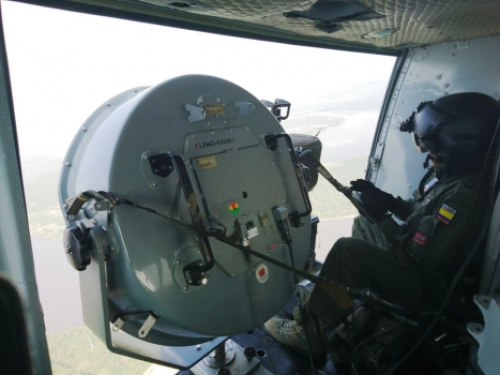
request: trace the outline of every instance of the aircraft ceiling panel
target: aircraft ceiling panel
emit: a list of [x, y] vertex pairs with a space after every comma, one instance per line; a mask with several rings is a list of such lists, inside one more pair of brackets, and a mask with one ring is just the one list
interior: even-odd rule
[[394, 55], [407, 48], [500, 34], [500, 2], [488, 0], [281, 0], [14, 0], [16, 1], [83, 12], [204, 31], [288, 43]]
[[[492, 35], [500, 33], [500, 2], [488, 0], [439, 0], [435, 1], [421, 0], [359, 0], [347, 1], [323, 0], [313, 1], [291, 0], [185, 0], [178, 1], [169, 0], [133, 0], [137, 2], [148, 3], [160, 8], [174, 10], [178, 13], [188, 13], [216, 19], [230, 20], [253, 27], [266, 28], [282, 31], [297, 35], [325, 38], [353, 45], [366, 45], [384, 48], [403, 48]], [[384, 36], [376, 38], [371, 33], [379, 33]]]

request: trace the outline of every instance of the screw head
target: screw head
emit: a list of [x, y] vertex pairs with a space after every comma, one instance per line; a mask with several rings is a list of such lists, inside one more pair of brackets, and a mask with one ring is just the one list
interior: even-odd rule
[[184, 286], [183, 289], [185, 291], [186, 291], [190, 288], [188, 286]]

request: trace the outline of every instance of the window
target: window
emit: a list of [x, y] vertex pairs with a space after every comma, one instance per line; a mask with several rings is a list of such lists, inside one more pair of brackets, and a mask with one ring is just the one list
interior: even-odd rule
[[[323, 143], [323, 162], [337, 179], [346, 184], [353, 178], [364, 178], [364, 170], [383, 97], [395, 58], [275, 44], [188, 31], [60, 11], [11, 2], [2, 2], [2, 7], [29, 218], [38, 284], [44, 312], [54, 374], [99, 373], [119, 373], [142, 374], [147, 371], [154, 372], [148, 363], [113, 355], [83, 326], [77, 273], [68, 264], [63, 253], [61, 238], [64, 224], [58, 201], [58, 181], [65, 153], [72, 139], [85, 120], [97, 107], [116, 94], [133, 87], [156, 84], [169, 78], [190, 73], [215, 75], [232, 81], [262, 99], [282, 98], [292, 103], [290, 118], [282, 123], [286, 131], [318, 135]], [[311, 195], [314, 211], [321, 219], [318, 243], [321, 258], [327, 254], [336, 235], [348, 236], [354, 212], [349, 202], [324, 181], [320, 181]]]

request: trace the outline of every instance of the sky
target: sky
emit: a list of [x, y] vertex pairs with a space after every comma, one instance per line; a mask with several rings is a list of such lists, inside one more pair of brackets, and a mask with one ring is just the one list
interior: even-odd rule
[[[155, 85], [172, 77], [187, 74], [207, 74], [227, 79], [243, 87], [260, 99], [284, 98], [292, 103], [292, 115], [309, 109], [313, 111], [344, 100], [342, 93], [367, 84], [382, 83], [384, 88], [394, 65], [394, 58], [389, 57], [288, 45], [229, 37], [63, 11], [6, 1], [2, 1], [2, 10], [18, 131], [22, 158], [44, 154], [62, 158], [77, 130], [94, 110], [108, 99], [123, 91], [134, 87]], [[342, 144], [342, 138], [334, 141]]]

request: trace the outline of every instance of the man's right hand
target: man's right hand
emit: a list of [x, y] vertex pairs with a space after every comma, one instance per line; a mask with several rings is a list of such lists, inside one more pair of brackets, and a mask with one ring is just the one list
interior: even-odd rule
[[397, 201], [392, 195], [385, 192], [379, 189], [372, 183], [368, 181], [361, 179], [350, 182], [351, 186], [351, 190], [360, 192], [365, 206], [373, 206], [374, 209], [393, 212], [395, 208]]

